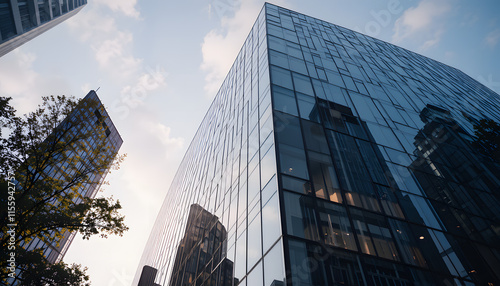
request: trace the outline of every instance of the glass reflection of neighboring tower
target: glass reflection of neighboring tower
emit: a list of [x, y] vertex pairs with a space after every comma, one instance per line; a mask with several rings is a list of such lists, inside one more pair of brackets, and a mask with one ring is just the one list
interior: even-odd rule
[[[288, 233], [309, 240], [320, 242], [328, 255], [322, 254], [320, 248], [308, 250], [308, 254], [302, 253], [301, 246], [298, 242], [290, 242], [292, 272], [300, 272], [301, 262], [308, 256], [318, 256], [325, 268], [319, 267], [307, 269], [314, 273], [307, 278], [299, 279], [301, 283], [319, 285], [328, 281], [351, 285], [363, 284], [371, 280], [389, 279], [394, 283], [412, 283], [407, 271], [400, 268], [391, 270], [393, 266], [362, 259], [363, 264], [328, 247], [332, 246], [434, 270], [468, 279], [491, 281], [496, 279], [491, 270], [496, 268], [494, 253], [480, 247], [482, 259], [491, 263], [485, 266], [467, 243], [443, 232], [457, 233], [456, 229], [470, 229], [465, 222], [469, 217], [453, 211], [443, 204], [423, 199], [425, 192], [432, 192], [444, 183], [435, 182], [415, 188], [421, 191], [418, 197], [399, 190], [400, 178], [394, 178], [379, 149], [364, 141], [345, 135], [350, 134], [366, 140], [375, 141], [365, 122], [354, 116], [349, 107], [321, 99], [307, 114], [312, 121], [322, 121], [328, 128], [325, 135], [319, 126], [303, 121], [309, 133], [305, 137], [305, 148], [309, 157], [310, 181], [301, 181], [284, 176], [283, 188], [308, 195], [306, 197], [285, 192]], [[295, 126], [294, 119], [282, 113], [277, 120], [278, 143], [285, 144], [293, 129], [280, 124], [287, 122], [287, 126]], [[495, 246], [499, 228], [487, 223], [481, 225], [487, 228], [484, 240]], [[414, 271], [411, 275], [423, 276], [418, 278], [430, 284], [457, 282], [446, 278], [428, 277]], [[281, 163], [282, 172], [301, 176], [292, 162], [284, 158]], [[322, 151], [328, 153], [326, 146], [330, 146], [334, 160], [333, 164], [326, 158], [319, 163], [311, 159], [320, 157], [314, 153]], [[480, 171], [483, 181], [490, 182], [496, 180], [492, 174], [500, 174], [489, 169]], [[440, 130], [427, 124], [418, 137]], [[418, 159], [410, 167], [423, 171], [427, 165]], [[419, 182], [423, 182], [421, 173], [412, 171]], [[465, 146], [460, 146], [448, 140], [452, 147], [464, 150]], [[339, 204], [330, 204], [312, 197], [330, 200]], [[467, 237], [474, 237], [474, 231], [461, 234]], [[375, 213], [384, 213], [397, 219], [387, 218]], [[440, 156], [450, 156], [448, 151], [442, 150]], [[350, 208], [346, 211], [345, 204], [366, 210]], [[468, 138], [463, 134], [454, 133], [460, 138]], [[447, 133], [446, 138], [453, 138]], [[490, 204], [495, 204], [495, 197]], [[410, 224], [400, 220], [408, 220]]]
[[[179, 244], [175, 258], [169, 286], [198, 285], [211, 285], [230, 286], [238, 284], [238, 279], [233, 279], [233, 262], [226, 258], [227, 244], [226, 246], [227, 231], [218, 218], [197, 204], [191, 204], [184, 235]], [[154, 283], [155, 278], [158, 270], [150, 266], [144, 266], [141, 275], [138, 286], [151, 286], [160, 285]]]
[[420, 118], [425, 124], [415, 138], [416, 149], [413, 153], [418, 157], [410, 166], [413, 174], [424, 190], [426, 195], [436, 211], [440, 223], [443, 229], [455, 235], [471, 238], [474, 242], [459, 239], [455, 245], [450, 245], [448, 252], [453, 248], [461, 250], [458, 254], [470, 261], [485, 261], [485, 264], [476, 264], [473, 268], [465, 269], [457, 269], [456, 275], [464, 277], [473, 276], [477, 279], [490, 280], [498, 279], [500, 266], [498, 257], [490, 248], [500, 245], [500, 174], [500, 168], [499, 164], [486, 157], [472, 147], [472, 139], [454, 118], [448, 110], [428, 104], [420, 113]]
[[232, 285], [233, 266], [233, 262], [225, 258], [227, 249], [226, 241], [227, 237], [227, 231], [218, 218], [197, 204], [193, 204], [190, 208], [184, 236], [179, 244], [173, 268], [173, 274], [169, 285], [173, 286], [190, 285], [201, 285], [204, 281], [204, 285], [215, 285], [228, 286]]

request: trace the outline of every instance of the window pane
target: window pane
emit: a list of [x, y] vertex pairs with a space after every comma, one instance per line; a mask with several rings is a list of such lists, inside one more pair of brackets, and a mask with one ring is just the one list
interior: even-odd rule
[[308, 171], [306, 163], [305, 153], [303, 149], [298, 148], [284, 144], [279, 144], [280, 164], [280, 169], [281, 173], [290, 175], [305, 179], [309, 179]]
[[297, 116], [298, 116], [297, 106], [294, 93], [292, 90], [285, 89], [278, 86], [273, 86], [273, 98], [274, 110], [278, 110], [279, 111]]
[[311, 81], [309, 77], [294, 73], [293, 74], [293, 83], [295, 87], [295, 91], [306, 94], [310, 96], [314, 96], [314, 93], [312, 88]]
[[293, 275], [292, 280], [293, 286], [308, 286], [313, 285], [312, 282], [311, 271], [310, 267], [311, 263], [306, 263], [309, 261], [307, 255], [306, 244], [302, 242], [291, 240], [289, 240], [289, 251], [290, 261], [291, 273], [301, 273], [301, 275]]
[[[293, 57], [290, 57], [289, 59], [290, 65], [290, 69], [295, 72], [299, 72], [299, 73], [307, 75], [308, 74], [306, 66], [304, 61]], [[312, 91], [312, 90], [310, 91], [311, 93]], [[310, 94], [313, 95], [312, 93]]]
[[308, 181], [302, 180], [295, 178], [282, 175], [282, 179], [283, 189], [289, 190], [292, 191], [303, 194], [308, 194], [312, 192], [311, 189], [311, 183]]
[[263, 207], [262, 212], [263, 220], [262, 224], [263, 238], [263, 252], [265, 253], [279, 237], [281, 234], [281, 224], [279, 212], [279, 205], [278, 196], [276, 192], [272, 197]]
[[351, 214], [358, 238], [363, 252], [372, 255], [377, 255], [384, 258], [399, 261], [399, 257], [392, 237], [389, 230], [386, 220], [381, 216], [359, 210], [351, 209]]
[[299, 108], [301, 118], [314, 121], [316, 122], [320, 122], [320, 116], [318, 110], [316, 106], [316, 102], [315, 98], [304, 94], [298, 93], [297, 94], [297, 100]]
[[327, 155], [311, 151], [308, 152], [309, 160], [309, 164], [311, 172], [313, 186], [316, 196], [325, 199], [336, 202], [342, 202], [339, 187], [337, 176], [332, 163], [329, 155]]
[[274, 246], [270, 252], [265, 255], [264, 260], [264, 281], [265, 281], [264, 285], [267, 286], [273, 285], [274, 282], [276, 286], [280, 286], [279, 282], [284, 282], [285, 278], [283, 257], [282, 242], [280, 241]]
[[324, 131], [321, 125], [309, 121], [303, 120], [302, 123], [303, 131], [307, 149], [315, 151], [322, 153], [329, 154], [329, 150]]
[[299, 119], [295, 117], [285, 114], [278, 112], [274, 112], [275, 128], [275, 132], [277, 136], [277, 141], [281, 144], [285, 144], [303, 149], [303, 145], [302, 134], [300, 126]]
[[259, 263], [251, 272], [248, 276], [247, 281], [248, 281], [248, 285], [262, 286], [263, 284], [263, 279], [262, 264], [260, 261]]
[[261, 171], [261, 186], [265, 186], [270, 179], [276, 174], [276, 161], [275, 150], [274, 145], [272, 145], [267, 152], [263, 157], [261, 160], [261, 165], [260, 163]]
[[275, 66], [271, 66], [270, 68], [271, 74], [271, 80], [272, 84], [275, 84], [289, 89], [293, 89], [293, 86], [290, 71], [289, 71]]
[[270, 49], [269, 54], [270, 63], [277, 66], [287, 69], [289, 69], [289, 67], [288, 58], [286, 54], [281, 53], [271, 50]]
[[353, 250], [357, 250], [352, 229], [350, 224], [344, 207], [334, 204], [322, 202], [318, 202], [320, 232], [323, 236], [323, 241], [327, 244], [338, 247]]
[[316, 218], [314, 210], [314, 198], [287, 192], [283, 192], [284, 194], [285, 208], [286, 212], [287, 230], [288, 234], [316, 241], [319, 241], [318, 231], [316, 223]]
[[[247, 254], [248, 264], [248, 268], [252, 268], [255, 264], [262, 256], [261, 230], [261, 215], [260, 211], [257, 216], [253, 220], [249, 222], [248, 229], [248, 250]], [[260, 209], [260, 204], [255, 207]], [[251, 219], [253, 218], [248, 218]]]

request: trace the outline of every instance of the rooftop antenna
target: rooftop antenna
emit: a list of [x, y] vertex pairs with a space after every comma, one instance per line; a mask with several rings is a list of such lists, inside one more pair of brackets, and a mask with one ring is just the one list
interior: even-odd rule
[[96, 92], [101, 88], [99, 87], [94, 91]]

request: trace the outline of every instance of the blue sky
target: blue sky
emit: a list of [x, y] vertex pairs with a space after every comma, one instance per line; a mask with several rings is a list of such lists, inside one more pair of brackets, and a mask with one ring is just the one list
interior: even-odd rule
[[[42, 95], [61, 94], [83, 97], [91, 89], [100, 88], [98, 93], [124, 140], [121, 152], [129, 155], [121, 169], [108, 176], [109, 185], [99, 194], [120, 199], [130, 231], [122, 237], [96, 238], [85, 241], [77, 236], [65, 257], [67, 263], [77, 262], [87, 266], [94, 286], [130, 285], [145, 244], [163, 199], [182, 157], [212, 100], [244, 41], [264, 2], [256, 0], [191, 0], [185, 1], [89, 0], [89, 4], [77, 15], [0, 59], [0, 95], [14, 97], [13, 103], [21, 114], [34, 110]], [[272, 3], [355, 30], [398, 45], [460, 69], [500, 94], [500, 2], [493, 0], [476, 1], [456, 0], [354, 0], [348, 1], [328, 0], [280, 0]]]

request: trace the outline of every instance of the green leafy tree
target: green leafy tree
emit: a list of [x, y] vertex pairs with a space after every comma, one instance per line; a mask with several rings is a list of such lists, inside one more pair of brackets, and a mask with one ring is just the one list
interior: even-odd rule
[[83, 268], [81, 265], [75, 264], [69, 265], [63, 262], [52, 263], [48, 263], [40, 251], [27, 251], [21, 248], [18, 252], [17, 256], [23, 261], [24, 271], [22, 277], [22, 286], [61, 286], [65, 285], [70, 286], [76, 285], [81, 286], [90, 286], [90, 279], [86, 272], [87, 268]]
[[[0, 260], [0, 281], [7, 279], [7, 249], [13, 239], [16, 247], [16, 254], [23, 252], [16, 259], [17, 267], [24, 272], [18, 277], [22, 280], [22, 285], [88, 285], [84, 269], [77, 265], [69, 266], [63, 263], [51, 264], [41, 253], [41, 249], [25, 252], [21, 246], [36, 240], [57, 248], [73, 232], [80, 232], [85, 239], [98, 234], [103, 237], [112, 234], [121, 236], [128, 228], [124, 223], [124, 216], [119, 213], [121, 206], [118, 200], [111, 198], [94, 198], [94, 194], [82, 195], [82, 190], [95, 191], [104, 183], [103, 179], [109, 169], [118, 169], [126, 155], [117, 155], [115, 150], [106, 142], [106, 127], [97, 102], [81, 101], [63, 96], [43, 97], [43, 102], [35, 111], [21, 117], [15, 116], [15, 111], [9, 104], [10, 98], [0, 98], [0, 122], [2, 129], [6, 129], [0, 139], [0, 173], [4, 179], [1, 199], [0, 218], [2, 231], [0, 235], [0, 246], [2, 250]], [[15, 211], [14, 222], [7, 212], [7, 180], [15, 179]], [[9, 223], [15, 222], [15, 236], [8, 235]]]
[[483, 153], [491, 158], [495, 161], [500, 163], [500, 124], [492, 120], [482, 119], [478, 124], [474, 125], [474, 132], [476, 139], [472, 144]]

